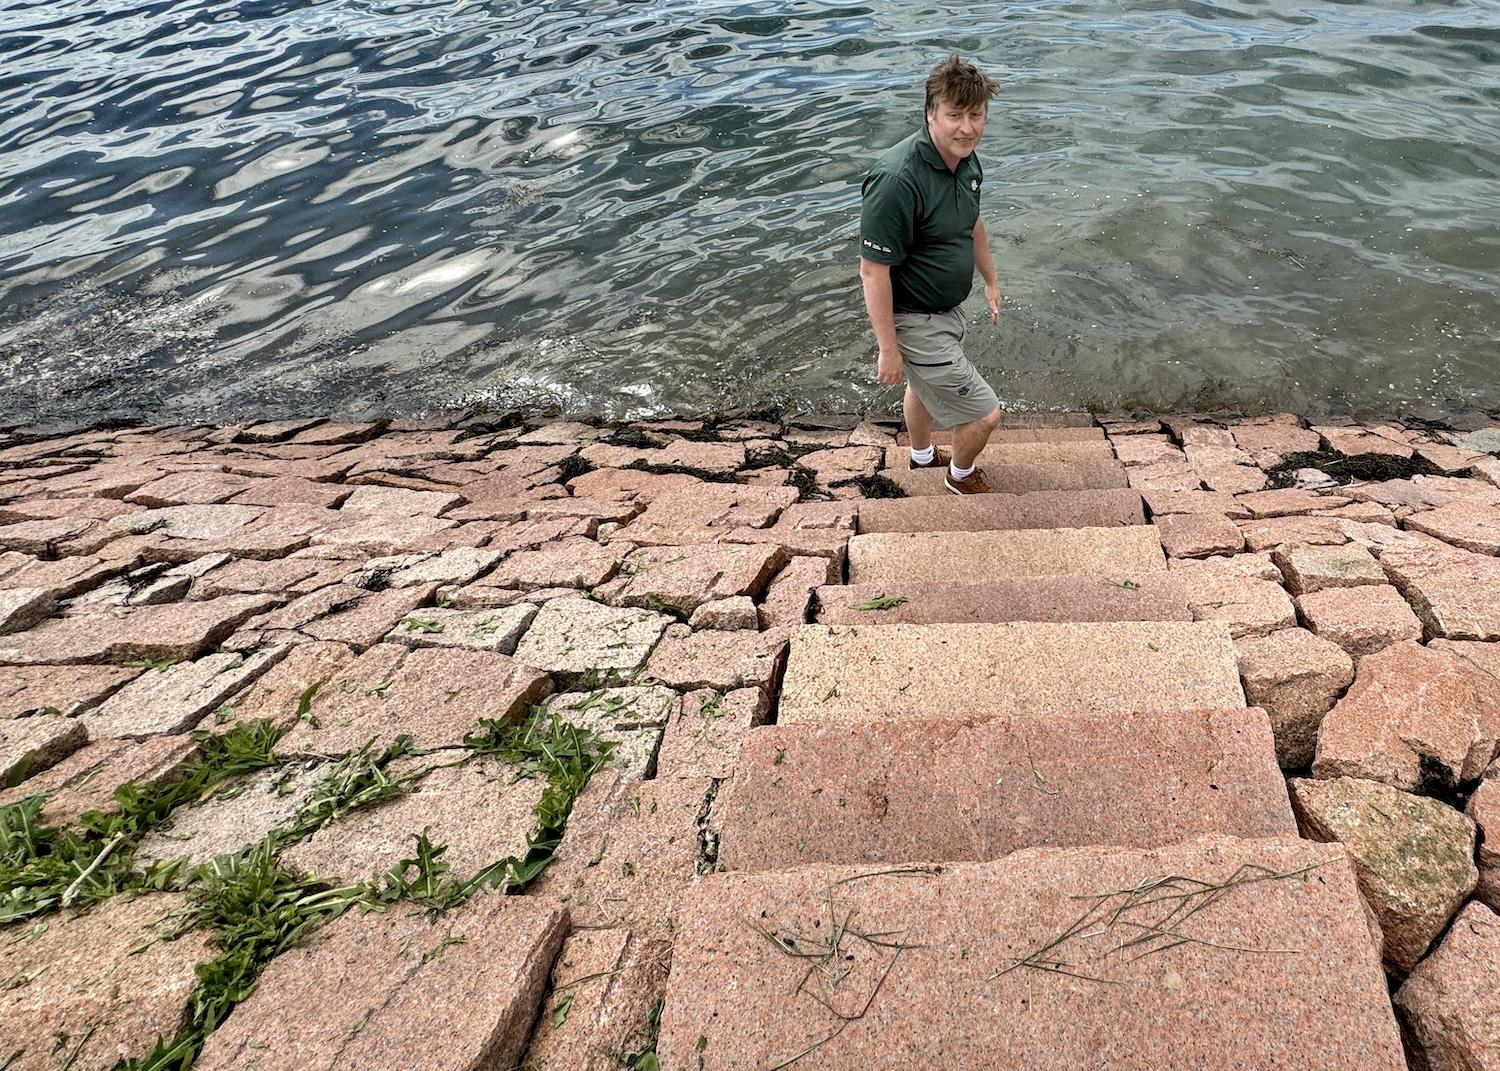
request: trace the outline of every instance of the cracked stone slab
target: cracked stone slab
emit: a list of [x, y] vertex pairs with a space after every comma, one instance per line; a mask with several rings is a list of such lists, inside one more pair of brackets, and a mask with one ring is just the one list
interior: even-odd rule
[[647, 677], [683, 690], [706, 688], [728, 690], [745, 687], [754, 687], [769, 691], [773, 688], [783, 668], [790, 630], [774, 629], [763, 632], [751, 631], [691, 630], [687, 625], [675, 624], [668, 628], [662, 641], [652, 653], [646, 668]]
[[47, 770], [28, 778], [18, 786], [0, 792], [0, 807], [7, 806], [39, 793], [47, 797], [43, 810], [43, 820], [52, 825], [70, 825], [87, 811], [98, 810], [108, 813], [118, 810], [112, 795], [120, 785], [131, 781], [144, 788], [165, 785], [177, 779], [197, 752], [197, 745], [190, 736], [154, 736], [142, 741], [107, 739], [87, 744]]
[[537, 822], [535, 808], [547, 786], [545, 777], [523, 778], [517, 768], [483, 756], [457, 764], [444, 764], [438, 755], [422, 761], [440, 764], [418, 781], [411, 792], [349, 813], [280, 852], [281, 864], [318, 877], [353, 882], [383, 873], [414, 853], [417, 835], [425, 831], [434, 844], [446, 847], [442, 857], [452, 877], [463, 881], [489, 865], [509, 857], [524, 859]]
[[92, 739], [120, 737], [141, 738], [164, 733], [184, 733], [198, 726], [199, 722], [231, 696], [262, 675], [287, 653], [285, 646], [251, 654], [220, 653], [141, 674], [93, 710], [80, 716]]
[[67, 717], [73, 717], [94, 707], [141, 673], [141, 669], [109, 666], [43, 666], [9, 667], [0, 679], [0, 719], [24, 717], [49, 710]]
[[191, 867], [208, 863], [221, 856], [233, 854], [257, 842], [276, 829], [291, 825], [300, 809], [315, 795], [329, 769], [313, 763], [292, 763], [229, 779], [207, 799], [176, 809], [165, 823], [142, 836], [134, 857], [142, 865], [185, 858]]
[[292, 646], [285, 656], [251, 684], [234, 695], [216, 710], [211, 728], [217, 725], [264, 720], [281, 729], [290, 728], [297, 720], [302, 698], [306, 694], [310, 700], [317, 690], [355, 661], [356, 652], [342, 643], [310, 642]]
[[690, 900], [700, 861], [700, 832], [714, 789], [709, 779], [668, 777], [641, 781], [613, 771], [600, 771], [578, 797], [553, 862], [527, 892], [565, 901], [576, 926], [587, 928], [629, 926], [639, 934], [668, 940], [675, 931], [680, 907]]
[[1394, 996], [1394, 1003], [1405, 1025], [1415, 1056], [1413, 1065], [1441, 1071], [1500, 1067], [1500, 1038], [1493, 1025], [1500, 1020], [1500, 916], [1482, 904], [1470, 903], [1459, 913], [1438, 948], [1416, 967]]
[[0, 720], [0, 785], [15, 784], [50, 768], [87, 743], [88, 733], [79, 721], [54, 714], [42, 714], [30, 717]]
[[199, 983], [194, 967], [215, 957], [207, 931], [195, 930], [168, 940], [187, 899], [177, 893], [155, 893], [141, 897], [116, 896], [84, 912], [67, 911], [48, 917], [45, 926], [0, 941], [0, 1035], [8, 1071], [108, 1071], [124, 1059], [146, 1059], [159, 1038], [172, 1039], [188, 1022], [190, 1000]]
[[1267, 711], [1272, 725], [1278, 762], [1284, 770], [1304, 769], [1312, 762], [1321, 721], [1356, 675], [1353, 660], [1341, 647], [1308, 631], [1294, 628], [1236, 640], [1239, 670], [1249, 702]]
[[1336, 546], [1308, 546], [1293, 543], [1280, 545], [1272, 553], [1273, 560], [1282, 571], [1291, 595], [1301, 595], [1332, 588], [1346, 588], [1364, 585], [1382, 585], [1387, 583], [1386, 575], [1375, 558], [1367, 549], [1357, 544], [1347, 544]]
[[552, 542], [534, 550], [521, 550], [509, 555], [483, 582], [488, 586], [532, 590], [556, 587], [595, 588], [614, 576], [625, 556], [635, 548], [628, 543], [605, 546], [585, 538], [572, 538]]
[[49, 589], [41, 587], [0, 588], [0, 635], [18, 632], [28, 629], [49, 617], [54, 610], [55, 602]]
[[678, 705], [679, 697], [672, 689], [654, 686], [628, 686], [583, 692], [560, 693], [550, 697], [543, 706], [547, 715], [556, 715], [564, 722], [593, 732], [616, 745], [610, 765], [630, 777], [643, 778], [651, 771], [664, 729]]
[[512, 654], [521, 636], [537, 612], [537, 607], [527, 602], [502, 608], [471, 610], [447, 608], [430, 608], [414, 611], [402, 619], [385, 637], [385, 642], [398, 643], [413, 647], [458, 647]]
[[1298, 596], [1295, 600], [1299, 615], [1310, 631], [1343, 647], [1356, 661], [1399, 642], [1422, 639], [1423, 627], [1409, 605], [1393, 585], [1377, 584], [1354, 587], [1329, 587]]
[[549, 997], [542, 1009], [534, 1034], [520, 1066], [530, 1071], [619, 1071], [621, 1054], [647, 1051], [655, 1043], [654, 1010], [664, 994], [670, 959], [670, 943], [638, 937], [626, 928], [578, 931], [569, 936], [553, 967]]
[[666, 628], [673, 619], [664, 614], [632, 607], [606, 606], [581, 597], [569, 596], [550, 600], [541, 608], [516, 650], [515, 659], [550, 673], [571, 676], [586, 674], [591, 670], [631, 672], [641, 667]]
[[306, 717], [296, 720], [279, 748], [289, 754], [340, 755], [373, 739], [375, 748], [389, 747], [399, 735], [409, 735], [416, 747], [455, 747], [485, 719], [514, 722], [552, 690], [547, 676], [503, 654], [458, 648], [424, 648], [413, 650], [398, 644], [378, 644], [324, 684], [311, 699]]
[[55, 618], [23, 633], [0, 638], [0, 665], [32, 665], [122, 661], [137, 655], [154, 659], [190, 659], [211, 648], [247, 619], [277, 604], [277, 599], [268, 596], [240, 595], [208, 600], [139, 607], [113, 615]]
[[755, 688], [745, 688], [722, 693], [713, 689], [700, 689], [684, 695], [676, 714], [668, 725], [658, 755], [658, 776], [685, 777], [706, 777], [721, 781], [733, 774], [742, 746], [753, 728], [765, 723], [770, 713], [770, 702], [765, 692]]
[[741, 595], [759, 597], [789, 556], [776, 545], [728, 544], [644, 547], [629, 554], [620, 565], [618, 577], [594, 589], [597, 597], [617, 606], [674, 607], [687, 615], [704, 603]]
[[[568, 930], [568, 912], [555, 903], [530, 895], [524, 897], [480, 896], [430, 922], [422, 912], [394, 911], [373, 916], [351, 911], [276, 958], [266, 969], [253, 992], [210, 1037], [194, 1067], [203, 1071], [360, 1071], [371, 1068], [513, 1068], [524, 1049], [554, 960]], [[338, 1000], [308, 1000], [309, 993], [335, 992]]]

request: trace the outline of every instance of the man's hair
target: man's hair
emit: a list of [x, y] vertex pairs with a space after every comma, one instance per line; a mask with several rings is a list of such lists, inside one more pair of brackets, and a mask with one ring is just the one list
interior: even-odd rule
[[998, 83], [983, 73], [974, 65], [954, 53], [934, 67], [927, 77], [925, 111], [930, 114], [937, 106], [940, 99], [964, 109], [988, 102], [998, 90]]

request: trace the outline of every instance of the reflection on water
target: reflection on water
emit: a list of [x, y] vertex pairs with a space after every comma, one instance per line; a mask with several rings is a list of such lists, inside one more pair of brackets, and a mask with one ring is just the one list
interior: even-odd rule
[[397, 412], [464, 403], [554, 402], [617, 416], [734, 404], [786, 403], [847, 409], [882, 404], [855, 277], [858, 183], [870, 160], [918, 120], [924, 69], [951, 48], [976, 56], [1003, 81], [986, 138], [987, 218], [1007, 299], [1000, 329], [975, 320], [974, 351], [1009, 406], [1235, 403], [1301, 409], [1500, 406], [1495, 268], [1500, 265], [1500, 0], [1473, 2], [1004, 3], [626, 2], [455, 3], [451, 0], [0, 0], [0, 416], [86, 418], [115, 414], [167, 419], [298, 412]]

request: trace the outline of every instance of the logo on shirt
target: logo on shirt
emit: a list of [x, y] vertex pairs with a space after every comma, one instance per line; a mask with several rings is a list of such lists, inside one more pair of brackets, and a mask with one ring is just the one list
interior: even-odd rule
[[971, 179], [971, 190], [977, 191], [979, 187], [979, 181], [976, 179]]
[[868, 239], [863, 239], [863, 245], [887, 254], [893, 253], [892, 249], [874, 242]]

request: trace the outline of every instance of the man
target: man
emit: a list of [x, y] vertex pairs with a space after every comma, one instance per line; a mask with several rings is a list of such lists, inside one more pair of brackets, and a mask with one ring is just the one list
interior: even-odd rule
[[[913, 467], [947, 467], [945, 486], [956, 495], [993, 491], [975, 460], [999, 421], [999, 407], [995, 393], [963, 354], [961, 344], [966, 330], [960, 306], [971, 289], [976, 265], [983, 279], [992, 321], [998, 325], [1001, 296], [983, 222], [978, 217], [983, 172], [974, 151], [984, 131], [988, 103], [998, 84], [955, 54], [933, 68], [926, 81], [925, 126], [883, 154], [864, 182], [861, 222], [861, 278], [865, 302], [879, 348], [877, 375], [880, 383], [895, 384], [907, 377], [904, 407]], [[934, 426], [954, 429], [951, 460], [936, 451], [930, 438]]]

